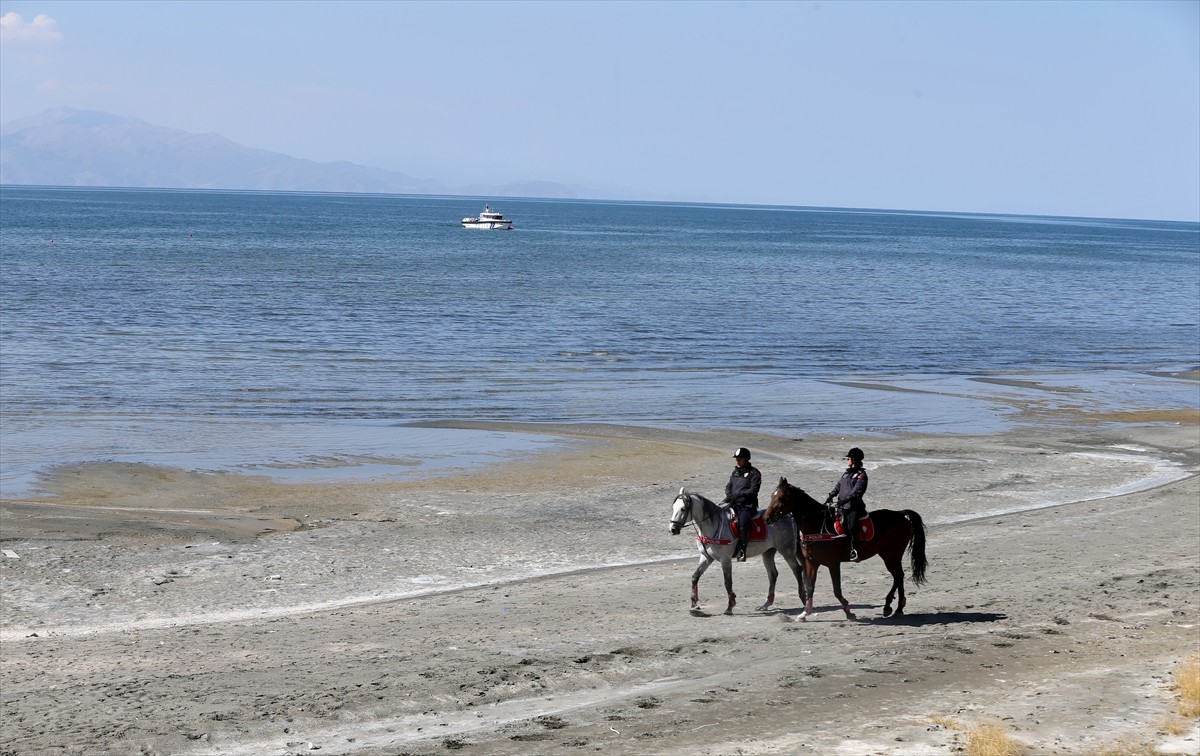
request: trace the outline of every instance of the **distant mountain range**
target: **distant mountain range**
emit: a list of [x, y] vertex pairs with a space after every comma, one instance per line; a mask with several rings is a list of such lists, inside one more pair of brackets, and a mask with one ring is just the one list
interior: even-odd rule
[[448, 187], [436, 181], [342, 161], [321, 163], [239, 145], [215, 133], [197, 134], [150, 124], [140, 120], [96, 111], [57, 108], [26, 119], [0, 124], [0, 184], [73, 186], [343, 192], [358, 193], [421, 194], [563, 198], [575, 198], [574, 190], [562, 184], [539, 181], [517, 182], [499, 186]]

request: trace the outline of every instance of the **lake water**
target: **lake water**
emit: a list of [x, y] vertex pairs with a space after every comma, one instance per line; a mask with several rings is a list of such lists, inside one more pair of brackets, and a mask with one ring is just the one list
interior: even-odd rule
[[[404, 475], [525, 453], [550, 443], [542, 435], [419, 428], [430, 421], [478, 420], [626, 424], [688, 429], [733, 428], [788, 434], [975, 433], [1003, 430], [1012, 421], [1014, 401], [1071, 402], [1096, 410], [1197, 406], [1197, 384], [1160, 375], [1200, 365], [1200, 224], [769, 207], [523, 200], [491, 202], [517, 225], [509, 232], [466, 231], [457, 221], [482, 209], [484, 199], [3, 187], [0, 204], [0, 496], [21, 495], [50, 466], [81, 461], [145, 461], [200, 469], [303, 470], [305, 475]], [[1033, 381], [1063, 392], [1036, 390], [993, 380]]]

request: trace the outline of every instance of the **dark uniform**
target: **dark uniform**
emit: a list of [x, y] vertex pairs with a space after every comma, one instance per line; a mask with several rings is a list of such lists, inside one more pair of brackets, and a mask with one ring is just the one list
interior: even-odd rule
[[750, 451], [744, 448], [738, 448], [734, 454], [735, 459], [744, 458], [746, 464], [735, 467], [726, 486], [724, 503], [730, 504], [736, 514], [739, 532], [738, 544], [735, 557], [744, 562], [753, 520], [758, 508], [758, 495], [761, 484], [761, 473], [749, 463]]
[[827, 503], [836, 500], [838, 514], [842, 524], [843, 532], [851, 537], [853, 543], [857, 523], [867, 512], [863, 497], [868, 487], [868, 476], [862, 465], [863, 453], [858, 448], [850, 449], [847, 458], [853, 462], [843, 474], [827, 498]]

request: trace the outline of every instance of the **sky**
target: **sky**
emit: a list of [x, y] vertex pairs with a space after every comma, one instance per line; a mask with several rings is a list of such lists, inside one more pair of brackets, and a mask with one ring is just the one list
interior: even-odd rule
[[8, 122], [61, 106], [102, 111], [196, 133], [214, 132], [241, 144], [322, 162], [345, 160], [440, 181], [450, 186], [544, 179], [632, 199], [1200, 221], [1200, 0], [937, 2], [620, 2], [459, 2], [51, 1], [0, 0], [0, 121]]

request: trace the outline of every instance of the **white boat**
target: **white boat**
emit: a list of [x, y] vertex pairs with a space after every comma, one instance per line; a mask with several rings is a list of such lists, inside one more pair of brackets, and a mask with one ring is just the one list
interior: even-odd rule
[[491, 230], [493, 229], [510, 230], [513, 228], [512, 221], [505, 219], [501, 213], [491, 210], [490, 205], [485, 205], [485, 207], [478, 217], [466, 217], [462, 219], [462, 226], [466, 228], [471, 228]]

